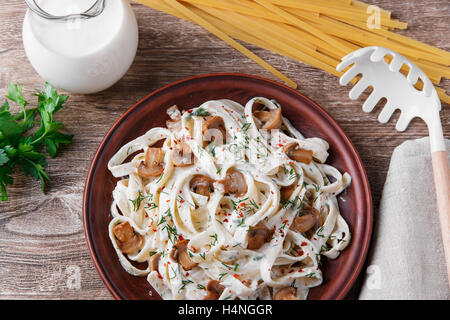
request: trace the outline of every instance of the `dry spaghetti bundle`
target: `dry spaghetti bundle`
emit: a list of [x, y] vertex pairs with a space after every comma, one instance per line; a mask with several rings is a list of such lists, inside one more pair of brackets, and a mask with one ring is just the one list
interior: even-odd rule
[[[450, 98], [443, 89], [438, 86], [443, 78], [450, 78], [450, 53], [446, 51], [395, 33], [394, 29], [407, 29], [407, 24], [392, 18], [389, 11], [354, 0], [183, 0], [136, 0], [138, 2], [158, 10], [198, 24], [262, 66], [292, 87], [296, 88], [296, 83], [242, 45], [241, 42], [249, 43], [320, 69], [338, 77], [342, 74], [335, 69], [342, 57], [359, 48], [369, 46], [381, 46], [389, 48], [405, 56], [423, 70], [434, 84], [442, 101], [450, 104]], [[403, 69], [407, 73], [407, 65]], [[372, 25], [369, 21], [377, 23]]]

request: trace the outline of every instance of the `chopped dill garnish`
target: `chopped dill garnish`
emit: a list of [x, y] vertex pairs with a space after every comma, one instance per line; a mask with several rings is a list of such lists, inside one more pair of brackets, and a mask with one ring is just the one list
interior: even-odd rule
[[212, 241], [211, 246], [215, 246], [216, 245], [218, 241], [218, 236], [216, 232], [214, 235], [210, 235], [211, 238], [213, 238], [213, 243]]
[[316, 231], [316, 235], [322, 238], [326, 237], [325, 236], [322, 232], [323, 232], [324, 227], [322, 226]]
[[179, 290], [179, 291], [184, 290], [187, 284], [188, 285], [189, 283], [193, 283], [193, 281], [189, 280], [184, 280], [182, 281], [182, 285]]
[[242, 132], [247, 133], [248, 130], [251, 124], [252, 123], [244, 123], [244, 124], [241, 129], [241, 131], [244, 131]]
[[198, 108], [189, 114], [186, 118], [188, 120], [189, 120], [194, 116], [208, 116], [211, 114], [203, 108], [201, 107]]
[[147, 199], [148, 199], [152, 200], [153, 196], [152, 194], [145, 196], [143, 192], [140, 189], [138, 192], [138, 195], [136, 199], [129, 199], [133, 206], [133, 211], [135, 211], [139, 210], [142, 204]]
[[213, 155], [211, 156], [216, 157], [216, 155], [215, 150], [216, 146], [214, 142], [212, 142], [209, 146], [209, 152]]
[[219, 276], [218, 280], [223, 280], [221, 279], [229, 273], [226, 272], [224, 273], [219, 274]]
[[222, 262], [221, 264], [230, 270], [231, 270], [234, 268]]

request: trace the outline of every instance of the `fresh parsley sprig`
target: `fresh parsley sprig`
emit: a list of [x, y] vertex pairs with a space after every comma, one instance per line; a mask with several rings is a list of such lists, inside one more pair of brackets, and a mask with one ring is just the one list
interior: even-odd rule
[[[60, 131], [63, 127], [62, 123], [54, 120], [54, 114], [61, 109], [69, 96], [60, 94], [47, 82], [43, 91], [35, 89], [34, 94], [37, 98], [37, 106], [33, 108], [26, 108], [28, 103], [23, 94], [23, 86], [10, 83], [8, 87], [8, 92], [5, 102], [0, 107], [0, 181], [1, 201], [8, 201], [7, 186], [14, 184], [12, 175], [18, 167], [25, 175], [34, 177], [41, 182], [41, 190], [45, 191], [45, 182], [50, 179], [44, 168], [47, 164], [46, 159], [47, 154], [51, 157], [55, 157], [62, 145], [71, 143], [73, 135], [64, 134]], [[22, 110], [13, 116], [10, 110], [10, 102], [16, 103]], [[33, 131], [37, 123], [39, 125], [38, 129]], [[43, 152], [44, 146], [46, 153]]]

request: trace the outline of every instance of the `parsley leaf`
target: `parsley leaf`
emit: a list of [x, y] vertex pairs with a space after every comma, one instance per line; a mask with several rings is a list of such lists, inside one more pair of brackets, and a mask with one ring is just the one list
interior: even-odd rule
[[9, 159], [4, 149], [0, 149], [0, 166], [8, 162], [9, 160]]
[[[73, 135], [64, 134], [60, 130], [63, 128], [63, 124], [53, 119], [55, 113], [62, 108], [68, 97], [67, 95], [59, 95], [57, 92], [50, 84], [46, 83], [43, 92], [36, 89], [37, 105], [35, 108], [25, 108], [29, 105], [23, 94], [23, 86], [9, 83], [8, 92], [5, 102], [0, 107], [0, 181], [1, 201], [8, 201], [6, 186], [13, 184], [13, 179], [12, 175], [16, 167], [27, 176], [31, 176], [40, 181], [42, 191], [45, 191], [45, 182], [50, 180], [44, 168], [47, 164], [46, 159], [46, 154], [42, 152], [43, 146], [50, 157], [55, 157], [58, 151], [63, 144], [71, 144]], [[16, 103], [22, 110], [13, 116], [10, 111], [10, 102]], [[34, 128], [37, 123], [40, 126], [32, 133], [28, 132]], [[38, 114], [40, 119], [37, 122], [35, 119]]]

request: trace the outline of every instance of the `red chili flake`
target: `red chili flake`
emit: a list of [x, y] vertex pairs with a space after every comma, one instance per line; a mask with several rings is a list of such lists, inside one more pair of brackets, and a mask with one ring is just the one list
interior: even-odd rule
[[173, 148], [171, 147], [169, 147], [169, 150], [173, 150]]
[[288, 220], [285, 220], [281, 223], [285, 224], [288, 223]]
[[235, 274], [232, 276], [238, 279], [239, 278], [239, 274]]
[[299, 256], [301, 256], [305, 253], [301, 250], [299, 250], [298, 253]]
[[180, 190], [179, 192], [181, 195], [182, 191], [182, 190]]
[[189, 131], [188, 127], [185, 127], [186, 130]]
[[278, 144], [278, 147], [283, 147], [283, 145], [282, 144]]
[[227, 222], [226, 223], [230, 221], [228, 219], [224, 219], [223, 222]]
[[303, 272], [303, 269], [300, 268], [298, 271], [299, 272]]
[[178, 238], [180, 240], [178, 241], [183, 241], [184, 239], [184, 237], [180, 234]]
[[158, 272], [158, 278], [163, 279], [163, 278]]
[[154, 229], [153, 228], [153, 232], [156, 232], [158, 230]]
[[166, 203], [170, 202], [170, 199], [169, 199], [165, 201], [168, 202]]
[[306, 246], [307, 244], [308, 243], [303, 241], [301, 244], [301, 246]]
[[188, 276], [189, 276], [189, 273], [187, 271], [185, 275]]
[[271, 194], [274, 194], [273, 190], [272, 192], [271, 190]]
[[193, 112], [192, 108], [191, 110], [186, 111], [189, 113], [189, 114]]

